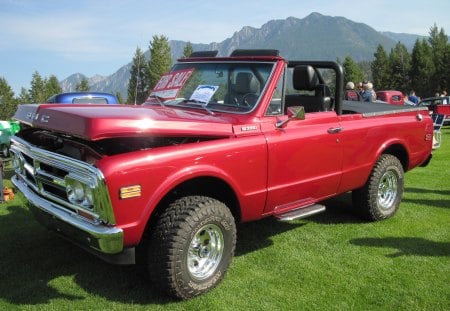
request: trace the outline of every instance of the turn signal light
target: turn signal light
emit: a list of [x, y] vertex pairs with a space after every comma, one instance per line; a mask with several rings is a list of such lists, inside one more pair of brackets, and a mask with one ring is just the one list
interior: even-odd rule
[[120, 188], [120, 195], [119, 193], [120, 199], [124, 199], [136, 197], [140, 197], [141, 195], [141, 186], [139, 185], [132, 185], [134, 186], [129, 186]]

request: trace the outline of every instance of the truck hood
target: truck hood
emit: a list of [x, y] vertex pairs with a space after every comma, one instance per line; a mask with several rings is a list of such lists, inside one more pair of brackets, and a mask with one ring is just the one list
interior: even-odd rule
[[13, 118], [34, 127], [71, 135], [90, 140], [98, 140], [108, 138], [152, 135], [173, 136], [202, 136], [219, 137], [234, 136], [232, 123], [235, 118], [228, 115], [224, 116], [219, 114], [212, 115], [202, 111], [200, 112], [188, 110], [175, 109], [167, 106], [163, 107], [157, 106], [135, 106], [119, 105], [115, 106], [95, 105], [83, 105], [25, 104], [19, 106]]

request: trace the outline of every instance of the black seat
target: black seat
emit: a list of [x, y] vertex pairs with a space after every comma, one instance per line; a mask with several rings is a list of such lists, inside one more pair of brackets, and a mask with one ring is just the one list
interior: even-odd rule
[[296, 65], [293, 70], [293, 86], [295, 90], [302, 91], [314, 91], [314, 95], [298, 94], [290, 94], [285, 96], [285, 113], [288, 107], [297, 106], [302, 106], [305, 108], [305, 112], [316, 112], [329, 110], [331, 105], [330, 90], [328, 86], [320, 83], [319, 79], [316, 72], [312, 66], [306, 65]]
[[258, 84], [252, 73], [246, 72], [239, 72], [236, 77], [235, 85], [233, 85], [232, 102], [235, 104], [242, 106], [253, 106], [256, 102], [258, 98], [257, 91], [258, 93]]

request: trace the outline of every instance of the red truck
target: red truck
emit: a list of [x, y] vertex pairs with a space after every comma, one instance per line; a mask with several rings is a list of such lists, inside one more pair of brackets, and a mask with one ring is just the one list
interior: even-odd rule
[[404, 105], [404, 97], [402, 93], [402, 92], [394, 90], [385, 90], [381, 91], [376, 91], [377, 99], [394, 105]]
[[228, 57], [218, 57], [212, 52], [195, 52], [191, 57], [180, 59], [155, 87], [144, 105], [21, 105], [14, 116], [22, 124], [21, 131], [12, 138], [12, 152], [15, 171], [12, 181], [28, 200], [36, 219], [45, 226], [108, 261], [124, 264], [136, 263], [145, 265], [152, 280], [172, 295], [185, 299], [207, 292], [222, 280], [233, 257], [236, 241], [236, 224], [274, 216], [283, 222], [324, 212], [323, 200], [351, 191], [354, 204], [365, 218], [375, 222], [395, 215], [402, 198], [405, 171], [427, 164], [431, 157], [433, 125], [426, 107], [405, 107], [382, 104], [343, 101], [343, 72], [339, 63], [323, 61], [287, 61], [274, 50], [236, 50]]
[[426, 98], [420, 101], [419, 106], [429, 107], [428, 108], [431, 114], [444, 115], [444, 123], [449, 123], [450, 121], [450, 96], [444, 96], [440, 97], [436, 97]]

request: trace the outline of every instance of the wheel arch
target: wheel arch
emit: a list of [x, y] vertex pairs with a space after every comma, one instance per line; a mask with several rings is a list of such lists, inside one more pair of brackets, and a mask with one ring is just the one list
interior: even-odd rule
[[383, 154], [390, 154], [398, 158], [400, 162], [402, 165], [404, 171], [406, 172], [409, 166], [409, 155], [407, 150], [403, 145], [399, 143], [395, 143], [395, 144], [390, 145], [385, 149], [383, 151], [380, 155]]
[[179, 183], [165, 194], [156, 205], [149, 217], [142, 233], [139, 245], [137, 245], [136, 262], [139, 264], [146, 261], [146, 255], [143, 251], [148, 245], [152, 229], [156, 226], [158, 219], [164, 211], [168, 208], [170, 203], [184, 196], [194, 196], [192, 195], [208, 196], [218, 200], [225, 204], [230, 210], [235, 220], [236, 225], [241, 219], [241, 213], [239, 205], [239, 201], [236, 194], [230, 185], [222, 179], [212, 176], [198, 176], [191, 179]]
[[192, 196], [196, 195], [207, 196], [218, 200], [224, 203], [230, 210], [237, 224], [241, 219], [241, 212], [238, 198], [232, 187], [224, 180], [213, 176], [198, 176], [191, 179], [183, 181], [170, 190], [166, 194], [158, 203], [150, 216], [146, 226], [145, 231], [149, 230], [155, 222], [159, 214], [167, 207], [169, 203], [184, 196]]

